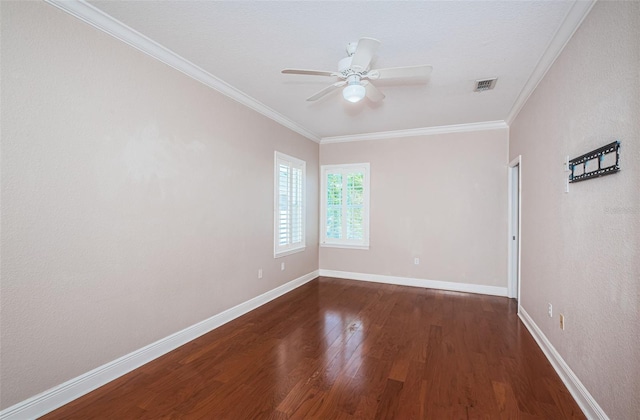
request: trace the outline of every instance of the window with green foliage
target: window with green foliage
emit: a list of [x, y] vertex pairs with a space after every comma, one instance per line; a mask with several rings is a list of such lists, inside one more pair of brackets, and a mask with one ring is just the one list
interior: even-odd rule
[[321, 246], [360, 248], [368, 248], [369, 244], [369, 163], [360, 164], [334, 165], [326, 165], [321, 168], [322, 175], [321, 224]]
[[274, 256], [277, 257], [304, 250], [305, 246], [305, 221], [304, 217], [305, 203], [305, 189], [306, 163], [296, 158], [277, 152], [275, 152], [275, 176], [274, 219]]

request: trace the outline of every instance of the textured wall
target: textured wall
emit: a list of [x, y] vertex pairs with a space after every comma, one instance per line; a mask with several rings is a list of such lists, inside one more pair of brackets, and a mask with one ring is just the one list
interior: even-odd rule
[[[507, 172], [508, 130], [503, 129], [465, 133], [457, 133], [375, 141], [327, 144], [320, 146], [320, 165], [365, 162], [371, 163], [371, 214], [369, 251], [332, 248], [320, 248], [320, 265], [323, 269], [505, 287], [507, 286]], [[414, 257], [420, 257], [420, 265], [414, 265]]]
[[[1, 357], [2, 409], [18, 402], [318, 268], [317, 239], [318, 145], [43, 2], [2, 2], [2, 86], [2, 202]], [[306, 160], [308, 176], [307, 251], [273, 260], [273, 169], [274, 149]], [[257, 268], [264, 269], [264, 279], [257, 280]], [[284, 273], [278, 268], [281, 260], [288, 264]]]
[[[640, 412], [640, 242], [640, 2], [598, 2], [573, 37], [511, 126], [510, 157], [522, 154], [522, 274], [521, 303], [611, 419], [637, 419]], [[621, 140], [621, 173], [570, 185], [570, 193], [564, 194], [564, 184], [567, 174], [562, 170], [565, 156], [575, 157], [614, 140]], [[558, 313], [566, 315], [566, 330], [560, 331]], [[553, 303], [555, 315], [551, 319], [546, 314], [548, 302]]]

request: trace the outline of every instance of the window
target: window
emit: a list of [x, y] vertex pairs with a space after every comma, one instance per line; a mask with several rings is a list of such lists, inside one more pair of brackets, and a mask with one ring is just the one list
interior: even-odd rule
[[365, 249], [369, 249], [369, 163], [334, 165], [326, 165], [321, 167], [321, 246]]
[[306, 162], [275, 151], [275, 165], [274, 234], [274, 257], [278, 257], [305, 250], [305, 192]]

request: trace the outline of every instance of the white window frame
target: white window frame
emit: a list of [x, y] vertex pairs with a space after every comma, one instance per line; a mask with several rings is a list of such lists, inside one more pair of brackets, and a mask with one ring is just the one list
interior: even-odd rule
[[[353, 164], [325, 165], [321, 166], [321, 210], [320, 233], [320, 247], [326, 247], [344, 248], [355, 249], [369, 249], [370, 202], [370, 163], [358, 163]], [[346, 183], [346, 175], [350, 173], [363, 173], [364, 177], [363, 186], [364, 190], [363, 197], [364, 201], [363, 210], [363, 240], [350, 240], [345, 238], [346, 227], [347, 219], [345, 214], [346, 210], [346, 189], [343, 183], [343, 208], [342, 224], [343, 238], [339, 239], [331, 238], [327, 238], [327, 233], [326, 229], [327, 223], [327, 175], [330, 173], [341, 173], [343, 176], [343, 182]]]
[[[274, 158], [274, 258], [282, 257], [288, 255], [299, 252], [304, 251], [306, 247], [306, 162], [297, 158], [275, 151]], [[302, 223], [301, 242], [291, 243], [284, 245], [279, 245], [279, 230], [280, 226], [279, 209], [280, 188], [279, 177], [279, 165], [282, 163], [286, 164], [291, 168], [298, 168], [302, 170], [302, 179], [301, 183], [302, 187], [301, 222]]]

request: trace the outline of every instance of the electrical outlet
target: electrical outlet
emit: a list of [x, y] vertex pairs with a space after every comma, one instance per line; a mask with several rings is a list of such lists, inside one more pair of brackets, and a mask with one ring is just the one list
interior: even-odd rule
[[560, 326], [561, 330], [564, 330], [565, 328], [564, 316], [563, 314], [559, 314]]
[[285, 263], [283, 262], [281, 262], [281, 271], [284, 271], [285, 269]]
[[414, 263], [415, 265], [419, 265], [420, 263], [420, 259], [416, 257], [415, 259], [414, 257]]
[[258, 279], [262, 279], [263, 275], [263, 272], [261, 268], [258, 271]]
[[552, 305], [550, 302], [548, 305], [548, 316], [551, 317], [553, 316]]

